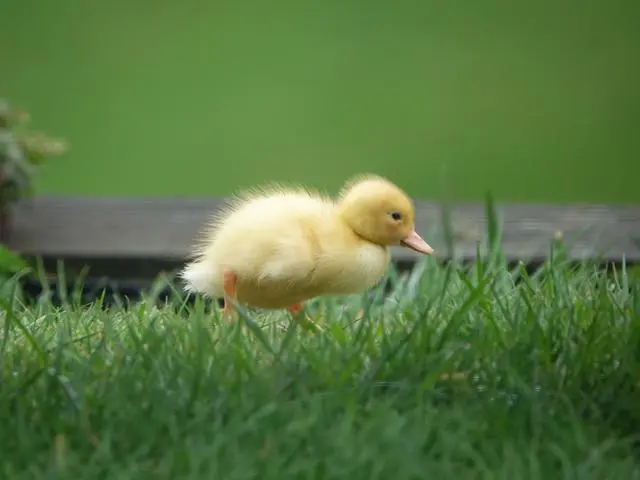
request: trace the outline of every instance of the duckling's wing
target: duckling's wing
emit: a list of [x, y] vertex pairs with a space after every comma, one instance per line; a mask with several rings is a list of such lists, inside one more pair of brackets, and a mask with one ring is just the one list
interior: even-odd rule
[[269, 283], [285, 283], [291, 285], [295, 285], [302, 286], [309, 282], [316, 267], [315, 254], [312, 244], [293, 236], [292, 237], [280, 239], [261, 259], [257, 279]]

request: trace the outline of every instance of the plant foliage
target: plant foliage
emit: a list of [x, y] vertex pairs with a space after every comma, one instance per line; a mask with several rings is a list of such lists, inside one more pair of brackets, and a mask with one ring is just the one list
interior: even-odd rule
[[47, 157], [60, 155], [66, 152], [68, 148], [66, 142], [49, 136], [43, 133], [27, 129], [30, 117], [26, 111], [14, 109], [6, 100], [0, 99], [0, 213], [6, 213], [8, 207], [13, 203], [32, 194], [33, 190], [33, 180], [38, 166], [42, 164]]

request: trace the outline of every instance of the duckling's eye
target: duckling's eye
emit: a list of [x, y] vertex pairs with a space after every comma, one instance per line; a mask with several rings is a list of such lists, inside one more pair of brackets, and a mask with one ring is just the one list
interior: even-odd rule
[[392, 213], [390, 214], [393, 220], [398, 221], [402, 219], [402, 215], [399, 212], [395, 211], [394, 212], [390, 212]]

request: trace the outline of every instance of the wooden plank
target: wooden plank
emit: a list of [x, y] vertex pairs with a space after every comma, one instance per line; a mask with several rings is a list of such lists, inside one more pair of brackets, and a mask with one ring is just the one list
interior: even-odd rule
[[[103, 261], [116, 260], [156, 260], [174, 262], [183, 262], [195, 238], [209, 216], [221, 206], [222, 198], [165, 198], [39, 197], [18, 204], [14, 211], [12, 228], [6, 242], [9, 247], [24, 254], [55, 258]], [[536, 204], [498, 204], [497, 209], [503, 229], [503, 250], [510, 260], [539, 261], [546, 257], [554, 236], [560, 232], [567, 243], [570, 257], [576, 259], [600, 257], [605, 260], [620, 260], [624, 254], [628, 261], [640, 261], [640, 205]], [[476, 241], [486, 242], [486, 222], [483, 204], [455, 204], [450, 207], [450, 215], [455, 244], [454, 256], [464, 258], [475, 258]], [[437, 203], [416, 201], [417, 229], [435, 249], [437, 258], [448, 257], [441, 220], [442, 209]], [[407, 249], [394, 248], [393, 259], [402, 262], [412, 261], [418, 256]]]

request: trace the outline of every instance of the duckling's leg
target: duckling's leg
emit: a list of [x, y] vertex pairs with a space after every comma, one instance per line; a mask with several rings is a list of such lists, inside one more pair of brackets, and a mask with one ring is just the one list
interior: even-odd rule
[[287, 310], [293, 315], [295, 315], [301, 311], [303, 307], [302, 303], [297, 303], [287, 307]]
[[235, 300], [236, 296], [236, 289], [237, 275], [233, 271], [226, 269], [223, 273], [223, 280], [224, 300], [223, 315], [227, 316], [231, 316], [233, 313], [233, 308], [232, 303], [228, 300], [232, 299]]
[[305, 314], [301, 313], [303, 309], [303, 303], [297, 303], [289, 306], [287, 309], [291, 314], [293, 318], [298, 324], [307, 329], [317, 330], [322, 330], [322, 328], [317, 324], [309, 317]]

